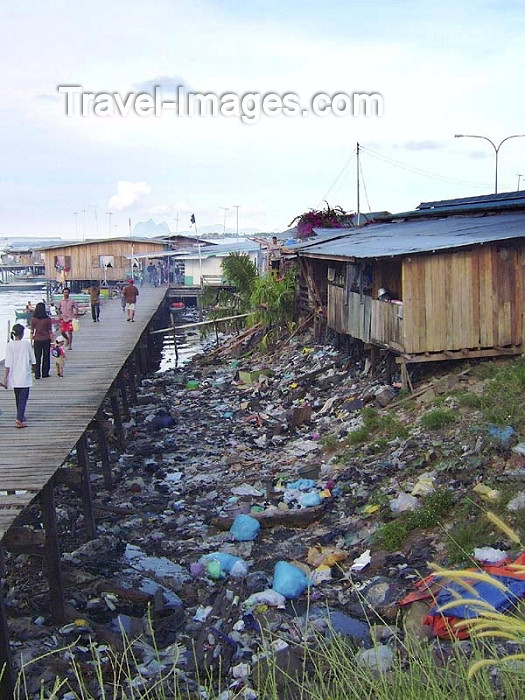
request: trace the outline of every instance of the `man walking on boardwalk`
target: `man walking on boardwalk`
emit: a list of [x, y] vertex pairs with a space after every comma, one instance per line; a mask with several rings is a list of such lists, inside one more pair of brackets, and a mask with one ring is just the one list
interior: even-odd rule
[[123, 288], [122, 293], [125, 303], [126, 321], [130, 322], [134, 322], [135, 308], [136, 304], [136, 300], [139, 294], [139, 290], [134, 284], [134, 280], [130, 279], [125, 287]]
[[74, 300], [70, 298], [70, 288], [64, 286], [63, 291], [63, 298], [58, 305], [58, 309], [60, 321], [60, 330], [62, 334], [66, 339], [67, 343], [66, 349], [72, 349], [73, 331], [73, 320], [78, 318], [78, 306]]
[[90, 296], [91, 313], [93, 322], [100, 322], [100, 288], [98, 283], [94, 282], [90, 287], [88, 291]]

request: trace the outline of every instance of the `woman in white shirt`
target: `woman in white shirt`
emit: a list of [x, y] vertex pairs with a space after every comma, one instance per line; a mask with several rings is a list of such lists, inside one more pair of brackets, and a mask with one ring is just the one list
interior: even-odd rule
[[32, 366], [36, 364], [33, 348], [29, 340], [23, 340], [24, 328], [21, 324], [15, 324], [12, 329], [11, 340], [6, 346], [4, 388], [14, 390], [17, 411], [16, 428], [26, 428], [25, 412], [31, 386], [33, 382], [32, 371]]

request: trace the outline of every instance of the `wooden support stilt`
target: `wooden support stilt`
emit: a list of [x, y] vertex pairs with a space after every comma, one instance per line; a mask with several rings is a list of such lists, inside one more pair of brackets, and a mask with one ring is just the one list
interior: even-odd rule
[[43, 524], [46, 536], [43, 548], [44, 558], [44, 566], [50, 590], [50, 611], [55, 620], [60, 623], [65, 620], [64, 591], [60, 559], [60, 554], [56, 521], [54, 490], [54, 479], [52, 478], [41, 491], [40, 498]]
[[98, 439], [98, 444], [100, 452], [103, 473], [104, 483], [107, 490], [112, 490], [113, 486], [108, 442], [106, 436], [103, 426], [98, 419], [96, 422], [96, 428]]
[[402, 385], [402, 389], [409, 389], [412, 394], [414, 391], [413, 387], [407, 368], [407, 363], [405, 362], [400, 363], [401, 373]]
[[377, 366], [380, 354], [379, 347], [374, 345], [371, 345], [370, 350], [370, 356], [371, 370], [372, 374], [374, 373]]
[[124, 429], [122, 423], [119, 402], [117, 396], [113, 390], [110, 394], [110, 401], [112, 413], [113, 413], [114, 423], [117, 434], [119, 445], [121, 449], [125, 449], [125, 438]]
[[175, 363], [177, 367], [178, 365], [178, 347], [176, 333], [176, 329], [174, 321], [172, 319], [172, 330], [174, 347], [175, 357]]
[[9, 700], [13, 699], [13, 693], [15, 681], [15, 676], [9, 644], [9, 635], [8, 631], [3, 592], [3, 580], [5, 575], [4, 570], [4, 552], [0, 548], [0, 672], [0, 697]]
[[77, 444], [77, 449], [78, 463], [82, 474], [81, 485], [80, 489], [87, 534], [89, 538], [94, 538], [96, 533], [96, 527], [94, 518], [89, 465], [89, 458], [87, 446], [87, 441], [85, 432]]
[[117, 383], [120, 391], [122, 407], [122, 411], [124, 420], [128, 421], [130, 418], [130, 414], [127, 383], [124, 380], [123, 372], [121, 372], [118, 377]]
[[132, 405], [136, 405], [137, 401], [137, 393], [136, 376], [134, 356], [132, 355], [128, 361], [125, 367], [125, 372], [129, 394], [130, 400]]

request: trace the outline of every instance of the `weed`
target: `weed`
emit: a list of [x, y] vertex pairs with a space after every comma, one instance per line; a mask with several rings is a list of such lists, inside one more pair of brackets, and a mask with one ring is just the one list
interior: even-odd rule
[[400, 517], [398, 519], [385, 524], [379, 529], [378, 536], [378, 541], [383, 548], [389, 551], [397, 551], [403, 544], [408, 534], [409, 530], [405, 522]]
[[369, 437], [369, 430], [364, 426], [348, 433], [344, 441], [346, 446], [352, 446], [361, 444], [365, 442]]
[[470, 392], [463, 391], [456, 394], [458, 401], [459, 406], [474, 409], [481, 409], [483, 406], [483, 400], [481, 396], [477, 394]]
[[339, 441], [335, 434], [327, 434], [329, 435], [322, 436], [319, 441], [322, 448], [326, 451], [333, 451], [338, 447]]
[[431, 430], [436, 430], [441, 429], [455, 422], [456, 420], [456, 415], [451, 409], [437, 408], [422, 416], [421, 421], [421, 425], [425, 428]]
[[402, 513], [393, 521], [384, 525], [379, 529], [377, 539], [381, 546], [390, 551], [395, 551], [401, 546], [409, 532], [418, 528], [427, 528], [437, 526], [449, 514], [454, 504], [454, 498], [452, 492], [447, 489], [439, 489], [427, 495], [418, 509]]

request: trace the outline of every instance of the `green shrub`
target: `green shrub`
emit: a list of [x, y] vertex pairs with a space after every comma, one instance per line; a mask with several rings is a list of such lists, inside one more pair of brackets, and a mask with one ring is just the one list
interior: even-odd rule
[[402, 546], [408, 534], [409, 530], [404, 520], [400, 517], [398, 519], [385, 524], [379, 529], [377, 536], [378, 543], [385, 549], [389, 551], [396, 551]]
[[422, 416], [421, 421], [421, 425], [425, 428], [431, 430], [436, 430], [441, 429], [455, 422], [456, 420], [456, 415], [451, 409], [436, 408]]

